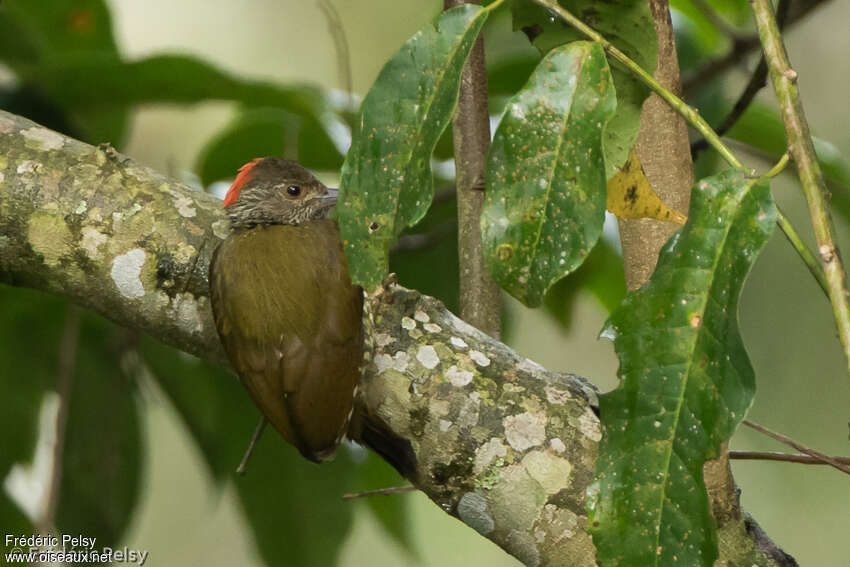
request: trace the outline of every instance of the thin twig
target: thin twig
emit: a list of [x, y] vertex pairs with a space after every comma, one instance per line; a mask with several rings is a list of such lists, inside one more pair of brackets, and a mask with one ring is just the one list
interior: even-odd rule
[[733, 40], [741, 39], [741, 35], [740, 31], [731, 26], [728, 22], [718, 15], [716, 10], [709, 4], [707, 0], [692, 0], [692, 3], [703, 16], [716, 28], [729, 38]]
[[[760, 90], [767, 85], [767, 65], [763, 55], [757, 67], [744, 90], [727, 116], [715, 130], [719, 136], [725, 135], [740, 118], [753, 101]], [[790, 5], [790, 0], [780, 0], [777, 10], [777, 20], [780, 30], [784, 29]], [[700, 139], [692, 143], [691, 150], [692, 157], [695, 161], [699, 153], [708, 147], [708, 142], [704, 139]]]
[[330, 0], [317, 0], [318, 5], [322, 9], [328, 24], [330, 33], [333, 39], [337, 54], [339, 71], [343, 88], [345, 88], [349, 98], [349, 108], [354, 108], [352, 68], [351, 64], [350, 49], [342, 19], [335, 7]]
[[[756, 460], [771, 461], [788, 462], [813, 465], [830, 465], [821, 459], [804, 454], [793, 454], [777, 452], [745, 451], [729, 451], [729, 458], [735, 460]], [[850, 457], [841, 457], [835, 456], [830, 458], [839, 463], [850, 465]]]
[[794, 160], [808, 205], [820, 256], [820, 261], [825, 274], [839, 336], [850, 370], [850, 300], [843, 263], [836, 245], [835, 230], [830, 216], [828, 190], [816, 154], [796, 82], [797, 74], [791, 67], [769, 0], [750, 0], [769, 70], [771, 81], [778, 101], [790, 152]]
[[457, 222], [447, 222], [437, 226], [429, 232], [423, 233], [406, 234], [399, 237], [396, 244], [392, 247], [393, 252], [408, 250], [422, 250], [431, 248], [435, 246], [446, 236], [456, 230], [457, 226]]
[[[760, 44], [758, 37], [747, 37], [736, 39], [730, 52], [724, 56], [709, 63], [685, 80], [683, 84], [683, 91], [687, 98], [695, 91], [701, 88], [715, 78], [741, 62], [741, 60]], [[815, 9], [830, 0], [810, 0], [806, 2], [793, 2], [788, 17], [788, 26], [793, 25], [801, 21]]]
[[768, 429], [760, 425], [748, 420], [742, 420], [743, 424], [757, 431], [812, 457], [832, 466], [841, 471], [850, 474], [850, 467], [833, 458], [801, 444], [786, 436]]
[[237, 474], [244, 476], [247, 471], [247, 465], [257, 443], [261, 437], [269, 421], [263, 416], [262, 416], [255, 429], [245, 453], [241, 461], [236, 470]]
[[399, 494], [411, 492], [418, 490], [415, 486], [409, 485], [405, 485], [405, 486], [391, 487], [369, 491], [353, 493], [347, 493], [342, 496], [342, 500], [350, 500], [374, 496]]
[[76, 362], [76, 355], [78, 350], [81, 312], [80, 308], [74, 305], [69, 305], [59, 345], [59, 357], [56, 388], [59, 399], [59, 404], [55, 426], [55, 436], [53, 450], [53, 459], [48, 498], [44, 516], [42, 523], [47, 529], [51, 529], [55, 522], [61, 491], [64, 450], [74, 369]]

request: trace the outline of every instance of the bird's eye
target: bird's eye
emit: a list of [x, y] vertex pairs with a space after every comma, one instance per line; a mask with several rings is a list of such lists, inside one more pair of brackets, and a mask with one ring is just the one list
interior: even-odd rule
[[294, 197], [298, 197], [301, 193], [301, 189], [299, 186], [295, 185], [289, 185], [286, 190], [288, 195]]

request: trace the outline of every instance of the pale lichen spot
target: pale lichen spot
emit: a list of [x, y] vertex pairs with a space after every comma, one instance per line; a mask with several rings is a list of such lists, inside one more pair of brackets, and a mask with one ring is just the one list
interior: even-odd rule
[[472, 350], [468, 353], [470, 357], [478, 366], [485, 367], [489, 366], [491, 361], [488, 357], [481, 352], [476, 350]]
[[563, 405], [572, 397], [569, 391], [558, 388], [548, 384], [544, 389], [547, 399], [550, 404]]
[[75, 214], [81, 215], [87, 212], [87, 201], [83, 200], [81, 200], [78, 205], [74, 211]]
[[416, 324], [414, 320], [406, 316], [402, 318], [401, 323], [402, 328], [409, 331], [415, 328]]
[[429, 318], [428, 314], [421, 310], [417, 310], [414, 314], [414, 318], [418, 321], [424, 323], [426, 323], [430, 321], [430, 316]]
[[80, 246], [89, 258], [93, 260], [97, 260], [102, 259], [103, 255], [99, 248], [107, 242], [108, 237], [93, 227], [87, 226], [81, 230], [82, 237], [80, 241]]
[[547, 421], [546, 415], [541, 413], [526, 413], [508, 416], [503, 419], [503, 425], [505, 432], [505, 436], [511, 447], [520, 452], [524, 451], [532, 447], [542, 445], [545, 440], [545, 428]]
[[200, 334], [203, 329], [203, 325], [197, 301], [191, 293], [185, 292], [176, 296], [172, 301], [172, 308], [178, 327], [188, 334]]
[[450, 338], [450, 342], [454, 347], [463, 349], [468, 348], [468, 345], [462, 338], [453, 336]]
[[523, 371], [527, 372], [532, 374], [540, 372], [545, 370], [543, 366], [538, 363], [527, 358], [525, 358], [517, 365], [517, 369]]
[[145, 290], [140, 278], [141, 272], [146, 260], [146, 255], [144, 250], [136, 248], [114, 258], [111, 271], [111, 277], [121, 295], [129, 299], [137, 299], [145, 295]]
[[187, 264], [194, 259], [197, 254], [197, 250], [192, 246], [182, 241], [178, 246], [174, 259], [179, 263], [183, 264]]
[[70, 243], [72, 239], [71, 232], [65, 223], [49, 214], [37, 212], [32, 214], [28, 222], [27, 233], [27, 238], [30, 245], [35, 252], [41, 255], [45, 264], [52, 267], [58, 265], [61, 258], [71, 253]]
[[224, 240], [229, 236], [230, 232], [230, 224], [229, 220], [225, 219], [221, 219], [212, 223], [212, 228], [214, 235], [220, 239]]
[[438, 325], [433, 323], [427, 323], [423, 325], [424, 330], [430, 333], [437, 333], [441, 332], [442, 328]]
[[40, 166], [39, 162], [32, 160], [25, 160], [17, 167], [16, 172], [20, 174], [34, 173]]
[[187, 195], [170, 188], [167, 185], [163, 187], [164, 191], [174, 198], [174, 205], [180, 215], [185, 218], [191, 218], [196, 216], [197, 214], [194, 201], [191, 197]]
[[545, 451], [531, 451], [523, 457], [521, 462], [530, 476], [536, 480], [548, 495], [553, 495], [569, 485], [572, 465], [568, 460]]
[[377, 374], [381, 374], [393, 366], [393, 360], [391, 356], [384, 353], [382, 353], [375, 356], [373, 360], [376, 368]]
[[550, 440], [549, 445], [551, 450], [558, 454], [563, 453], [566, 449], [565, 445], [561, 439], [556, 437]]
[[441, 432], [446, 432], [452, 426], [452, 422], [447, 420], [441, 419], [439, 421], [439, 428]]
[[468, 385], [472, 380], [474, 375], [471, 371], [458, 369], [457, 365], [453, 365], [444, 373], [454, 387], [462, 387]]
[[433, 369], [439, 364], [440, 360], [433, 346], [429, 345], [424, 345], [419, 348], [416, 355], [416, 359], [427, 369]]
[[485, 536], [493, 531], [495, 527], [495, 523], [489, 511], [486, 499], [480, 494], [473, 492], [468, 492], [463, 495], [458, 503], [457, 508], [458, 517], [465, 523], [481, 534]]
[[600, 441], [602, 437], [601, 426], [599, 420], [593, 412], [589, 408], [585, 408], [584, 412], [578, 419], [580, 429], [585, 436], [593, 441], [598, 442]]
[[507, 454], [507, 448], [499, 438], [491, 438], [488, 442], [480, 446], [476, 451], [474, 463], [474, 472], [478, 474], [491, 464], [495, 459], [504, 458]]
[[410, 357], [406, 351], [398, 351], [394, 356], [393, 365], [393, 369], [401, 372], [405, 372], [410, 361]]
[[395, 342], [395, 338], [390, 335], [391, 334], [385, 333], [378, 333], [375, 337], [375, 343], [377, 346], [382, 348], [387, 346], [394, 342]]
[[20, 132], [26, 140], [25, 145], [45, 151], [56, 150], [62, 148], [64, 144], [64, 138], [60, 134], [44, 128], [38, 127], [33, 127]]

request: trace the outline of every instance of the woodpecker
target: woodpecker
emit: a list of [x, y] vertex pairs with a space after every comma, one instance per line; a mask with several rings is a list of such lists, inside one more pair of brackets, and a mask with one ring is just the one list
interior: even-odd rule
[[349, 426], [362, 354], [363, 334], [361, 320], [363, 297], [361, 288], [351, 283], [337, 223], [327, 215], [336, 202], [337, 191], [326, 187], [297, 162], [269, 156], [253, 160], [241, 167], [223, 202], [231, 224], [231, 233], [215, 250], [210, 267], [211, 304], [218, 333], [231, 364], [257, 406], [282, 437], [311, 461], [318, 462], [332, 458]]

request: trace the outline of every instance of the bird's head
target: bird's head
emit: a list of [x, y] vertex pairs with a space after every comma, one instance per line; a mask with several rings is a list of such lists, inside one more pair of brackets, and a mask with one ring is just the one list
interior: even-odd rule
[[242, 166], [234, 182], [225, 196], [223, 203], [233, 227], [241, 228], [259, 225], [285, 224], [296, 225], [312, 220], [327, 218], [328, 212], [336, 204], [337, 190], [328, 188], [315, 178], [313, 174], [295, 161], [274, 157], [256, 159]]

